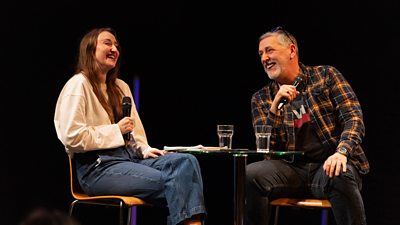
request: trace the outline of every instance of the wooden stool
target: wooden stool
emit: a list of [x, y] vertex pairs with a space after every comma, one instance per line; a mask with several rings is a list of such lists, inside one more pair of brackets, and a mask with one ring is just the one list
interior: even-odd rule
[[322, 209], [321, 216], [321, 225], [327, 225], [328, 223], [328, 209], [331, 208], [331, 204], [329, 200], [323, 199], [308, 199], [286, 198], [279, 198], [279, 199], [272, 200], [270, 204], [274, 206], [275, 206], [275, 212], [274, 225], [278, 225], [279, 209], [280, 206], [298, 207], [305, 208], [320, 208]]

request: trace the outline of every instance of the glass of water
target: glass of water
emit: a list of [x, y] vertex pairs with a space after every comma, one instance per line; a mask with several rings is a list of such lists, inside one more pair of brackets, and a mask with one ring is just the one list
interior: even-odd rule
[[219, 147], [223, 148], [232, 149], [232, 138], [234, 131], [234, 125], [217, 125], [217, 132], [219, 140]]
[[256, 141], [257, 151], [269, 151], [270, 149], [270, 139], [272, 128], [272, 126], [268, 125], [256, 125], [255, 127], [255, 131]]

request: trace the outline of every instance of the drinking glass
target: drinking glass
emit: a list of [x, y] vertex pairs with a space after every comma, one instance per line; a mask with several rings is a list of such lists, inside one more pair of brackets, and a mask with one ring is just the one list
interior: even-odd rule
[[219, 147], [224, 148], [231, 149], [232, 147], [232, 138], [234, 131], [234, 125], [217, 125], [217, 132], [219, 140]]
[[255, 127], [255, 131], [256, 141], [257, 151], [269, 151], [270, 149], [270, 139], [272, 128], [272, 126], [268, 125], [256, 125]]

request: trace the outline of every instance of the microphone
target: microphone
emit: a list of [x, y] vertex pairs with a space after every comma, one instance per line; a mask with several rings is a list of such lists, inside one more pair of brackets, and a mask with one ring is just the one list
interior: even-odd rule
[[[295, 80], [293, 84], [293, 86], [295, 86], [297, 91], [300, 91], [302, 89], [303, 85], [298, 85], [302, 83], [303, 79], [299, 74]], [[277, 108], [279, 109], [277, 110], [281, 110], [284, 105], [287, 104], [288, 100], [287, 98], [283, 97], [280, 100], [280, 101]]]
[[[126, 117], [130, 117], [131, 115], [131, 98], [128, 96], [124, 96], [122, 100], [122, 112], [123, 118]], [[130, 132], [129, 132], [123, 135], [125, 140], [130, 140]]]

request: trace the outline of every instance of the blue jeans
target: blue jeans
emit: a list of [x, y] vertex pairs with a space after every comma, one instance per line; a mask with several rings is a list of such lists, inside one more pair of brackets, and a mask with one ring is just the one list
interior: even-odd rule
[[155, 158], [141, 159], [133, 152], [124, 148], [117, 148], [108, 150], [94, 151], [86, 153], [80, 153], [74, 155], [77, 171], [77, 176], [83, 190], [90, 195], [118, 195], [133, 196], [141, 198], [150, 203], [167, 207], [169, 211], [169, 215], [167, 221], [167, 225], [174, 225], [197, 214], [206, 214], [203, 195], [203, 186], [200, 168], [197, 160], [193, 155], [178, 153], [171, 153]]
[[330, 178], [326, 175], [323, 169], [323, 163], [311, 163], [299, 162], [289, 163], [282, 160], [264, 160], [247, 165], [246, 174], [246, 191], [247, 195], [246, 202], [247, 210], [246, 225], [268, 225], [269, 223], [271, 212], [270, 200], [282, 197], [305, 197], [326, 198], [330, 200], [334, 217], [338, 225], [366, 225], [366, 219], [363, 202], [360, 192], [362, 180], [355, 167], [348, 160], [346, 173], [341, 172], [339, 176], [335, 176]]

